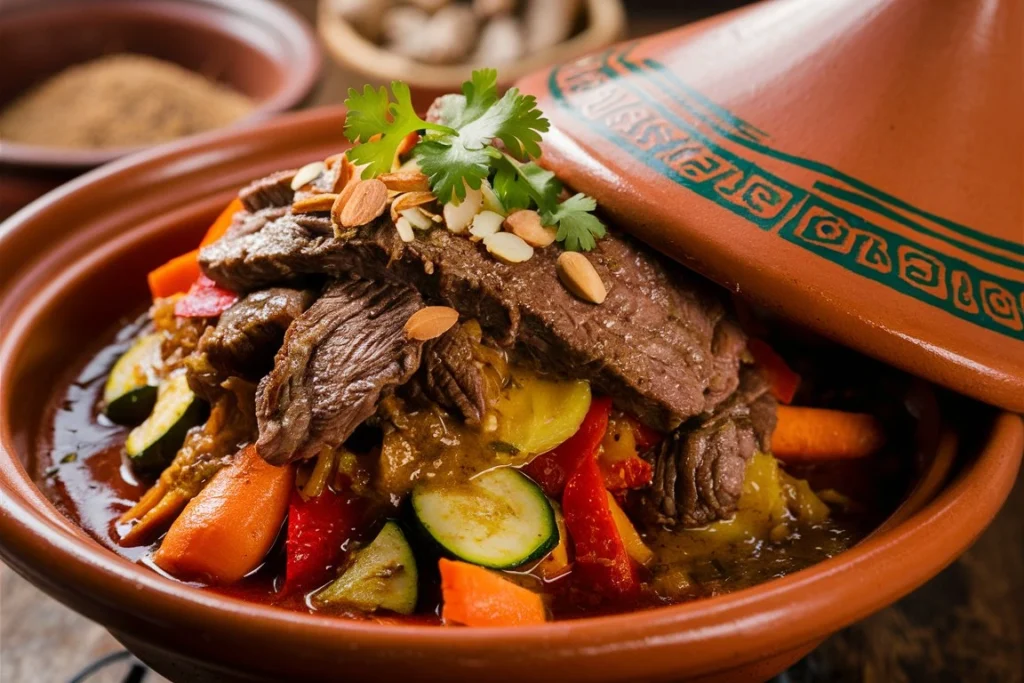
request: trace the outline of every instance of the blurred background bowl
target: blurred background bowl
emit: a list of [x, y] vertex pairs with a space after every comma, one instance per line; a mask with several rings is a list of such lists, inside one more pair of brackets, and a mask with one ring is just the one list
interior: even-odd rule
[[507, 87], [524, 75], [555, 63], [563, 63], [609, 46], [626, 35], [626, 12], [620, 0], [584, 0], [576, 21], [577, 29], [567, 39], [545, 48], [526, 52], [521, 57], [506, 63], [477, 63], [431, 64], [402, 55], [368, 38], [339, 14], [331, 0], [320, 0], [318, 11], [318, 29], [328, 53], [342, 68], [360, 75], [364, 80], [376, 83], [387, 83], [393, 80], [403, 80], [411, 87], [414, 103], [418, 109], [426, 109], [435, 97], [450, 92], [458, 92], [473, 69], [483, 66], [497, 66], [500, 86]]
[[[314, 33], [295, 12], [269, 0], [5, 0], [0, 11], [0, 62], [10, 66], [0, 73], [0, 108], [25, 91], [70, 66], [115, 53], [137, 53], [172, 62], [227, 86], [255, 100], [254, 110], [234, 125], [255, 122], [299, 105], [315, 85], [321, 66], [321, 57]], [[5, 140], [0, 143], [0, 220], [42, 193], [86, 170], [140, 149], [136, 147], [76, 149], [19, 144]]]

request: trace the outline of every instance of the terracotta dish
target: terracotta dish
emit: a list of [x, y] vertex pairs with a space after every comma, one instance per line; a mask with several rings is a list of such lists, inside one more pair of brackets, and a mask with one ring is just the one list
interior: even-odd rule
[[[128, 0], [88, 0], [84, 3], [55, 0], [20, 2], [6, 2], [0, 12], [0, 35], [5, 63], [18, 65], [18, 69], [6, 69], [0, 80], [0, 103], [9, 101], [29, 87], [71, 65], [114, 52], [137, 52], [173, 62], [226, 83], [257, 101], [257, 108], [243, 121], [250, 122], [293, 108], [309, 93], [317, 79], [321, 57], [313, 33], [295, 13], [267, 0], [240, 3], [215, 0], [158, 1], [141, 3]], [[70, 150], [6, 143], [0, 144], [0, 216], [6, 216], [29, 200], [82, 171], [135, 151], [130, 149]]]
[[[456, 92], [475, 65], [441, 65], [423, 64], [389, 51], [364, 37], [351, 25], [332, 11], [330, 2], [319, 2], [318, 30], [330, 55], [341, 65], [365, 76], [368, 81], [385, 83], [398, 79], [409, 83], [416, 105], [425, 109], [435, 97], [448, 92]], [[606, 47], [622, 37], [625, 29], [625, 13], [620, 0], [587, 0], [584, 4], [585, 25], [582, 30], [564, 42], [526, 56], [500, 68], [501, 85], [508, 87], [522, 77], [547, 65], [568, 61]]]
[[781, 579], [726, 595], [672, 607], [516, 629], [461, 629], [359, 622], [294, 613], [215, 594], [167, 578], [110, 553], [54, 508], [26, 473], [37, 455], [33, 447], [50, 393], [83, 345], [146, 301], [145, 273], [171, 256], [192, 249], [204, 229], [242, 184], [253, 178], [343, 150], [341, 110], [331, 109], [289, 116], [253, 128], [227, 132], [194, 143], [180, 143], [97, 170], [42, 199], [0, 228], [0, 435], [0, 492], [0, 552], [7, 563], [53, 596], [100, 623], [164, 676], [182, 681], [355, 680], [434, 680], [441, 671], [446, 680], [479, 680], [482, 670], [494, 681], [762, 680], [791, 664], [829, 634], [913, 590], [960, 554], [992, 519], [1008, 493], [1020, 463], [1024, 432], [1019, 418], [971, 403], [936, 415], [925, 391], [919, 409], [923, 439], [908, 457], [921, 465], [915, 488], [891, 518], [869, 538], [843, 554]]

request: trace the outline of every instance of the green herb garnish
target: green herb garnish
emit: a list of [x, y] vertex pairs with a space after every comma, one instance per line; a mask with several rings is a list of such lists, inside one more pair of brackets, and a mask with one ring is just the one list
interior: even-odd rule
[[[557, 226], [557, 238], [568, 251], [591, 250], [605, 233], [605, 227], [593, 213], [597, 203], [582, 193], [560, 202], [562, 186], [553, 173], [540, 167], [534, 160], [540, 156], [541, 135], [549, 129], [549, 122], [537, 108], [535, 98], [512, 88], [499, 98], [496, 69], [474, 70], [470, 81], [464, 82], [461, 95], [447, 95], [438, 103], [438, 124], [420, 119], [412, 106], [409, 87], [399, 80], [391, 83], [393, 102], [386, 89], [365, 86], [362, 92], [350, 88], [345, 104], [349, 110], [344, 133], [356, 145], [347, 154], [354, 165], [367, 165], [362, 174], [365, 179], [390, 171], [400, 144], [409, 133], [420, 132], [422, 137], [412, 152], [424, 174], [428, 177], [432, 192], [443, 202], [459, 202], [466, 197], [467, 187], [477, 191], [486, 180], [506, 210], [537, 209], [545, 225]], [[500, 140], [503, 149], [494, 146]]]

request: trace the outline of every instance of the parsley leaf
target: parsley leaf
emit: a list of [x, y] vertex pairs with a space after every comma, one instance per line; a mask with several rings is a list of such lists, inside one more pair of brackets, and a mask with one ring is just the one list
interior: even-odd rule
[[605, 227], [598, 218], [591, 213], [596, 209], [596, 200], [579, 192], [558, 205], [554, 211], [544, 212], [542, 218], [546, 225], [558, 225], [556, 240], [563, 243], [565, 249], [571, 251], [590, 251], [596, 247], [596, 239], [604, 237], [606, 233]]
[[496, 171], [492, 187], [505, 208], [509, 210], [530, 208], [531, 203], [543, 211], [553, 211], [557, 204], [557, 199], [562, 189], [562, 185], [555, 177], [553, 173], [542, 168], [535, 162], [521, 163], [506, 154], [495, 163]]
[[[368, 164], [363, 173], [364, 178], [390, 172], [399, 147], [406, 135], [419, 130], [430, 130], [454, 134], [450, 128], [425, 121], [417, 115], [411, 101], [409, 86], [401, 81], [393, 81], [390, 87], [396, 101], [392, 102], [383, 86], [376, 90], [367, 84], [361, 93], [350, 87], [345, 104], [348, 109], [344, 131], [347, 138], [356, 145], [349, 150], [348, 157], [352, 163], [357, 165]], [[379, 135], [379, 139], [371, 139]]]
[[467, 186], [476, 190], [489, 174], [495, 162], [504, 156], [492, 143], [499, 139], [506, 149], [518, 156], [539, 156], [541, 134], [549, 129], [549, 123], [536, 107], [536, 98], [519, 94], [518, 89], [512, 88], [499, 98], [497, 88], [497, 72], [491, 68], [473, 71], [471, 80], [463, 84], [463, 95], [445, 96], [438, 108], [438, 118], [445, 126], [455, 130], [454, 134], [430, 135], [415, 148], [420, 166], [430, 179], [432, 191], [444, 202], [451, 198], [464, 199]]

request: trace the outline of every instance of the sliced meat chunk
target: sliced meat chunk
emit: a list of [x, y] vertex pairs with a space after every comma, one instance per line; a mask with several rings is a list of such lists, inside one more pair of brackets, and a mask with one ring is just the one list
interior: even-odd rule
[[293, 203], [294, 193], [291, 187], [292, 180], [295, 176], [296, 169], [280, 171], [250, 183], [239, 192], [239, 198], [243, 206], [250, 212], [254, 213], [263, 209], [289, 206]]
[[260, 382], [256, 403], [259, 437], [256, 446], [258, 453], [270, 463], [279, 464], [315, 456], [324, 448], [337, 448], [375, 411], [382, 394], [408, 381], [420, 365], [421, 343], [406, 339], [403, 328], [409, 317], [424, 305], [414, 289], [395, 283], [351, 279], [332, 283], [315, 303], [292, 323], [276, 356], [273, 370]]
[[744, 339], [738, 328], [730, 328], [715, 345], [717, 327], [728, 320], [720, 291], [680, 265], [668, 263], [627, 237], [612, 233], [587, 255], [610, 290], [606, 301], [599, 307], [576, 299], [558, 281], [555, 266], [558, 248], [539, 249], [527, 263], [508, 265], [493, 260], [482, 246], [439, 229], [420, 235], [413, 243], [403, 243], [387, 217], [361, 229], [352, 239], [342, 240], [309, 231], [287, 216], [267, 223], [259, 232], [229, 237], [202, 250], [199, 258], [205, 273], [219, 284], [241, 292], [321, 272], [338, 278], [351, 272], [372, 280], [392, 280], [415, 287], [427, 301], [452, 306], [466, 318], [476, 318], [490, 337], [544, 370], [591, 381], [597, 390], [614, 397], [618, 406], [634, 414], [650, 426], [669, 432], [691, 417], [709, 412], [732, 390], [737, 356], [734, 342]]
[[424, 393], [437, 404], [452, 412], [459, 413], [470, 424], [479, 424], [488, 407], [483, 371], [473, 355], [474, 344], [480, 341], [473, 339], [466, 325], [461, 324], [454, 327], [440, 337], [427, 343], [423, 351], [423, 364], [420, 381]]
[[282, 287], [256, 291], [245, 296], [222, 314], [215, 327], [208, 329], [200, 341], [198, 351], [206, 354], [212, 367], [227, 376], [236, 376], [258, 382], [272, 367], [274, 355], [284, 339], [285, 332], [294, 320], [302, 314], [314, 301], [315, 293], [310, 290], [300, 290]]
[[775, 417], [775, 400], [767, 393], [768, 385], [756, 370], [745, 370], [741, 376], [738, 389], [708, 418], [683, 425], [645, 456], [653, 465], [654, 477], [651, 487], [641, 496], [647, 515], [653, 522], [669, 526], [699, 527], [732, 516], [742, 491], [747, 464], [757, 448], [768, 450]]

